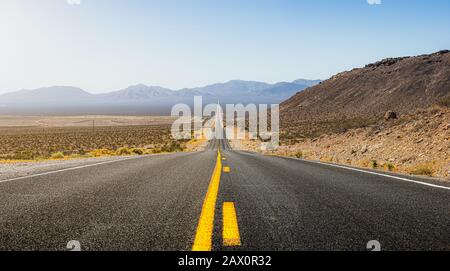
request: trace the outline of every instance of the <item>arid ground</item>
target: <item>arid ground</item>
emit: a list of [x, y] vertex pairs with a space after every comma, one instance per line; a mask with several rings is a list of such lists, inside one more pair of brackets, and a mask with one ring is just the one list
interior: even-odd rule
[[140, 117], [98, 116], [50, 117], [28, 116], [24, 117], [16, 116], [0, 116], [0, 159], [4, 162], [30, 161], [35, 160], [94, 157], [114, 155], [146, 154], [181, 151], [186, 148], [186, 142], [174, 140], [171, 136], [170, 129], [173, 118], [169, 117]]
[[[401, 115], [398, 119], [388, 120], [383, 120], [367, 123], [354, 128], [347, 128], [336, 119], [331, 125], [320, 126], [313, 122], [306, 122], [302, 125], [295, 126], [293, 130], [286, 128], [281, 131], [281, 146], [276, 152], [265, 152], [266, 154], [288, 156], [311, 160], [351, 165], [359, 167], [440, 178], [450, 180], [450, 109], [446, 106], [434, 106], [427, 109], [418, 109], [415, 113]], [[261, 142], [248, 140], [231, 141], [232, 147], [244, 150], [262, 152], [259, 148]], [[318, 127], [322, 130], [317, 135], [308, 133], [308, 127]], [[300, 132], [303, 136], [295, 136]], [[334, 129], [341, 126], [342, 130]]]

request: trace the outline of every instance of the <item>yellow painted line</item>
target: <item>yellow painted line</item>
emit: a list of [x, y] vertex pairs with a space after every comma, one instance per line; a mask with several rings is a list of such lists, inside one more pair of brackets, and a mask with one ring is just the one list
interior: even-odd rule
[[224, 167], [223, 169], [224, 173], [230, 173], [231, 171], [230, 167]]
[[197, 228], [196, 234], [193, 246], [191, 251], [211, 251], [212, 245], [212, 239], [214, 223], [214, 219], [216, 202], [219, 188], [220, 184], [220, 181], [222, 166], [220, 149], [218, 152], [216, 165], [212, 175], [208, 190], [203, 204], [202, 210]]
[[223, 205], [223, 245], [228, 247], [233, 246], [240, 246], [241, 242], [238, 225], [236, 210], [233, 202], [225, 202]]

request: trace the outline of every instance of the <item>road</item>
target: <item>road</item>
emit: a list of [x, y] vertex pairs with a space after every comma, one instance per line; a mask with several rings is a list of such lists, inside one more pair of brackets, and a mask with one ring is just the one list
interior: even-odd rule
[[[144, 157], [63, 171], [0, 183], [0, 250], [66, 250], [66, 243], [71, 240], [79, 241], [83, 250], [191, 251], [197, 239], [211, 240], [211, 250], [289, 250], [366, 250], [367, 241], [378, 240], [384, 250], [450, 250], [450, 190], [357, 171], [293, 159], [267, 156], [231, 150], [226, 140], [212, 140], [206, 151]], [[218, 162], [218, 148], [221, 152], [217, 193], [210, 192]], [[213, 208], [205, 208], [208, 196], [212, 200]], [[206, 231], [199, 229], [203, 218]], [[225, 217], [224, 203], [232, 203], [228, 206]], [[208, 231], [209, 221], [212, 228]]]

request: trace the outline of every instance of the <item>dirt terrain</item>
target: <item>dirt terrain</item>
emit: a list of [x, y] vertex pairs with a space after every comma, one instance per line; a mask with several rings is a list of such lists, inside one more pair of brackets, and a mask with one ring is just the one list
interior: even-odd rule
[[132, 117], [90, 116], [56, 117], [28, 116], [24, 117], [16, 116], [1, 116], [0, 121], [0, 162], [7, 163], [26, 161], [33, 161], [49, 159], [58, 159], [79, 158], [136, 154], [137, 155], [179, 151], [183, 151], [186, 147], [186, 141], [177, 141], [172, 138], [170, 130], [173, 117]]
[[9, 127], [90, 127], [94, 126], [98, 127], [105, 126], [133, 126], [156, 125], [170, 125], [174, 120], [174, 118], [169, 116], [149, 116], [151, 117], [143, 116], [102, 116], [98, 115], [94, 116], [0, 116], [0, 128]]
[[420, 110], [414, 114], [406, 115], [397, 120], [377, 124], [369, 127], [350, 130], [345, 133], [321, 136], [317, 139], [309, 139], [291, 146], [282, 146], [277, 153], [282, 155], [297, 156], [301, 158], [326, 161], [363, 167], [408, 173], [418, 175], [436, 176], [450, 179], [450, 109], [435, 107], [427, 110]]
[[363, 128], [351, 129], [342, 133], [325, 134], [317, 138], [311, 139], [302, 139], [297, 143], [289, 145], [283, 144], [276, 152], [265, 152], [260, 150], [260, 140], [233, 140], [231, 144], [235, 149], [254, 151], [270, 155], [277, 155], [295, 157], [305, 159], [343, 164], [366, 168], [383, 170], [402, 173], [442, 178], [450, 181], [450, 109], [443, 107], [433, 107], [426, 110], [418, 110], [413, 114], [405, 115], [396, 120], [385, 121]]

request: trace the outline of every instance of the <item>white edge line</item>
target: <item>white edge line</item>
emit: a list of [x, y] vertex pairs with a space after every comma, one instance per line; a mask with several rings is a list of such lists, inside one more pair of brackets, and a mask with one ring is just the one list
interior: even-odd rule
[[0, 180], [0, 184], [3, 183], [20, 180], [31, 178], [53, 174], [62, 172], [75, 170], [80, 169], [97, 166], [107, 164], [124, 161], [142, 158], [148, 157], [150, 156], [138, 156], [136, 157], [132, 157], [115, 160], [101, 162], [92, 164], [73, 167], [57, 170], [42, 173], [36, 174], [20, 177], [9, 179], [4, 180]]
[[418, 184], [435, 188], [439, 188], [447, 190], [450, 190], [450, 187], [442, 186], [429, 183], [425, 182], [417, 181], [410, 179], [380, 173], [364, 170], [350, 167], [334, 164], [321, 162], [319, 161], [305, 160], [291, 157], [277, 156], [276, 157], [292, 159], [293, 160], [301, 161], [309, 163], [314, 163], [333, 167], [345, 169], [364, 173], [380, 176], [391, 178], [408, 182]]

